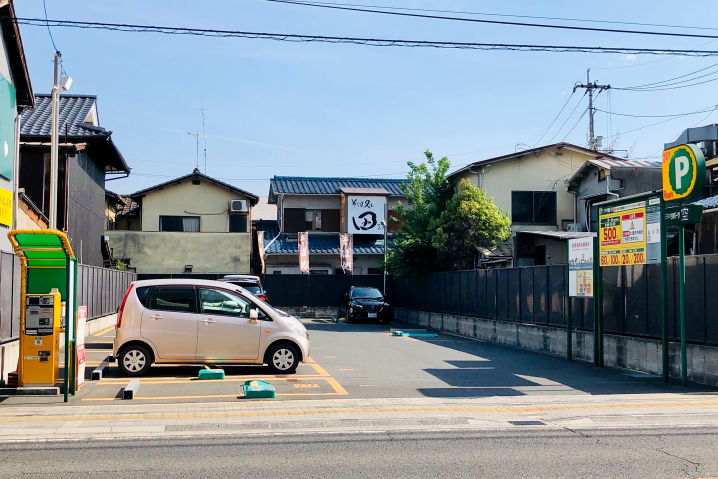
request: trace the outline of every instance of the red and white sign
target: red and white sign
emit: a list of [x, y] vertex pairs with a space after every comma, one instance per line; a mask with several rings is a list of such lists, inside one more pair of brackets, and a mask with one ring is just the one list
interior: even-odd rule
[[347, 233], [343, 233], [339, 235], [340, 252], [341, 268], [345, 274], [351, 274], [353, 270], [353, 236]]
[[309, 273], [309, 244], [308, 246], [309, 238], [307, 232], [298, 232], [298, 243], [299, 265], [300, 272], [305, 273]]
[[76, 388], [78, 389], [85, 383], [85, 373], [86, 355], [85, 340], [86, 324], [88, 313], [88, 307], [84, 305], [82, 306], [78, 306], [77, 311], [76, 349], [77, 359], [77, 364], [76, 368], [77, 376], [76, 380], [77, 384]]
[[633, 213], [622, 215], [622, 243], [631, 243], [644, 242], [644, 212], [635, 212]]

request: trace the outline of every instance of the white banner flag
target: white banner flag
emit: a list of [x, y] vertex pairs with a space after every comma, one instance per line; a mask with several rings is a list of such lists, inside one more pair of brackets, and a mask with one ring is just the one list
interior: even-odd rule
[[345, 274], [351, 274], [353, 270], [353, 238], [351, 234], [343, 233], [339, 235], [340, 252], [341, 268]]
[[299, 266], [300, 272], [305, 273], [309, 273], [309, 244], [308, 246], [309, 238], [307, 232], [298, 232], [298, 244], [299, 262]]

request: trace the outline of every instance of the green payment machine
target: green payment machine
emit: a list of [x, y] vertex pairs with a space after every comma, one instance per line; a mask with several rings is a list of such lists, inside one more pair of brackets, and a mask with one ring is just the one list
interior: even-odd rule
[[[14, 230], [7, 234], [21, 263], [20, 334], [20, 355], [18, 363], [19, 386], [48, 385], [62, 385], [65, 403], [69, 394], [75, 394], [77, 307], [76, 295], [77, 275], [77, 261], [66, 234], [55, 230]], [[64, 332], [64, 341], [59, 340]], [[62, 354], [64, 361], [58, 360]]]

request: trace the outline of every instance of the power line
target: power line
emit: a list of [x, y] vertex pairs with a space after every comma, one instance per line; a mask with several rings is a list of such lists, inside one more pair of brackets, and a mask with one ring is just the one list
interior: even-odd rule
[[306, 2], [295, 0], [264, 0], [268, 2], [321, 8], [356, 12], [382, 14], [395, 16], [456, 21], [475, 23], [503, 25], [541, 28], [610, 33], [633, 34], [675, 37], [718, 39], [718, 35], [672, 32], [660, 32], [644, 30], [634, 30], [579, 26], [522, 22], [514, 22], [502, 20], [494, 20], [447, 16], [380, 10], [369, 8], [362, 8], [332, 4], [327, 4]]
[[585, 91], [584, 90], [584, 95], [580, 97], [578, 101], [569, 115], [564, 121], [560, 127], [554, 132], [554, 134], [549, 141], [549, 143], [553, 143], [553, 141], [558, 135], [562, 130], [564, 127], [573, 116], [576, 111], [580, 105], [587, 92]]
[[48, 32], [54, 51], [58, 51], [58, 49], [55, 43], [53, 35], [48, 22], [48, 17], [46, 5], [46, 1], [44, 0], [43, 1], [43, 8], [45, 16], [46, 24]]
[[[698, 70], [682, 75], [668, 79], [656, 82], [639, 85], [632, 86], [623, 88], [627, 89], [635, 89], [642, 88], [659, 85], [679, 79], [687, 77], [718, 66], [718, 63], [713, 64]], [[718, 72], [711, 72], [703, 76], [712, 75]], [[702, 78], [700, 76], [693, 79]], [[685, 81], [691, 81], [690, 79]]]
[[696, 30], [704, 30], [717, 31], [717, 28], [694, 26], [663, 24], [645, 23], [621, 21], [600, 20], [572, 18], [568, 17], [556, 17], [506, 14], [482, 12], [464, 11], [433, 9], [403, 7], [399, 7], [380, 5], [372, 5], [332, 2], [312, 1], [312, 3], [326, 5], [331, 5], [372, 8], [379, 8], [387, 10], [394, 10], [413, 11], [443, 13], [459, 14], [483, 16], [491, 16], [511, 18], [524, 18], [548, 20], [570, 21], [592, 23], [631, 25], [676, 28]]
[[[712, 82], [718, 80], [718, 76], [710, 79], [699, 82], [682, 85], [679, 84], [684, 82], [677, 82], [673, 84], [665, 85], [660, 86], [662, 87], [650, 88], [637, 88], [615, 87], [615, 89], [627, 91], [642, 92], [661, 91], [678, 89], [690, 87]], [[677, 85], [679, 86], [670, 86], [672, 85]]]
[[579, 117], [576, 122], [573, 126], [564, 136], [562, 141], [566, 141], [565, 140], [573, 131], [578, 125], [583, 118], [589, 110], [588, 106], [584, 111]]
[[573, 90], [559, 111], [553, 119], [549, 125], [538, 139], [534, 144], [534, 148], [542, 140], [554, 124], [566, 107], [575, 93], [575, 90]]
[[680, 113], [676, 114], [654, 115], [640, 115], [621, 113], [607, 111], [596, 108], [595, 110], [612, 115], [627, 117], [642, 118], [670, 118], [686, 116], [703, 113], [715, 111], [718, 107], [718, 105], [712, 106], [712, 107], [690, 112]]
[[263, 39], [292, 42], [317, 42], [343, 44], [353, 44], [386, 47], [390, 46], [456, 49], [545, 52], [574, 53], [650, 54], [659, 55], [695, 56], [699, 57], [718, 56], [718, 50], [701, 50], [687, 49], [583, 46], [562, 45], [519, 44], [437, 41], [334, 36], [289, 34], [279, 33], [257, 32], [148, 25], [89, 22], [70, 20], [46, 20], [34, 18], [6, 19], [28, 26], [46, 26], [47, 23], [59, 27], [131, 32], [156, 33], [175, 35], [186, 35], [229, 38]]

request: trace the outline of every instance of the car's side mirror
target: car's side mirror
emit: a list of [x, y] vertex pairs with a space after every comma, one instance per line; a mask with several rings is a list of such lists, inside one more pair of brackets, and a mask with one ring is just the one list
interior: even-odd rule
[[259, 316], [258, 311], [257, 309], [250, 309], [249, 314], [249, 319], [252, 320], [257, 320]]

